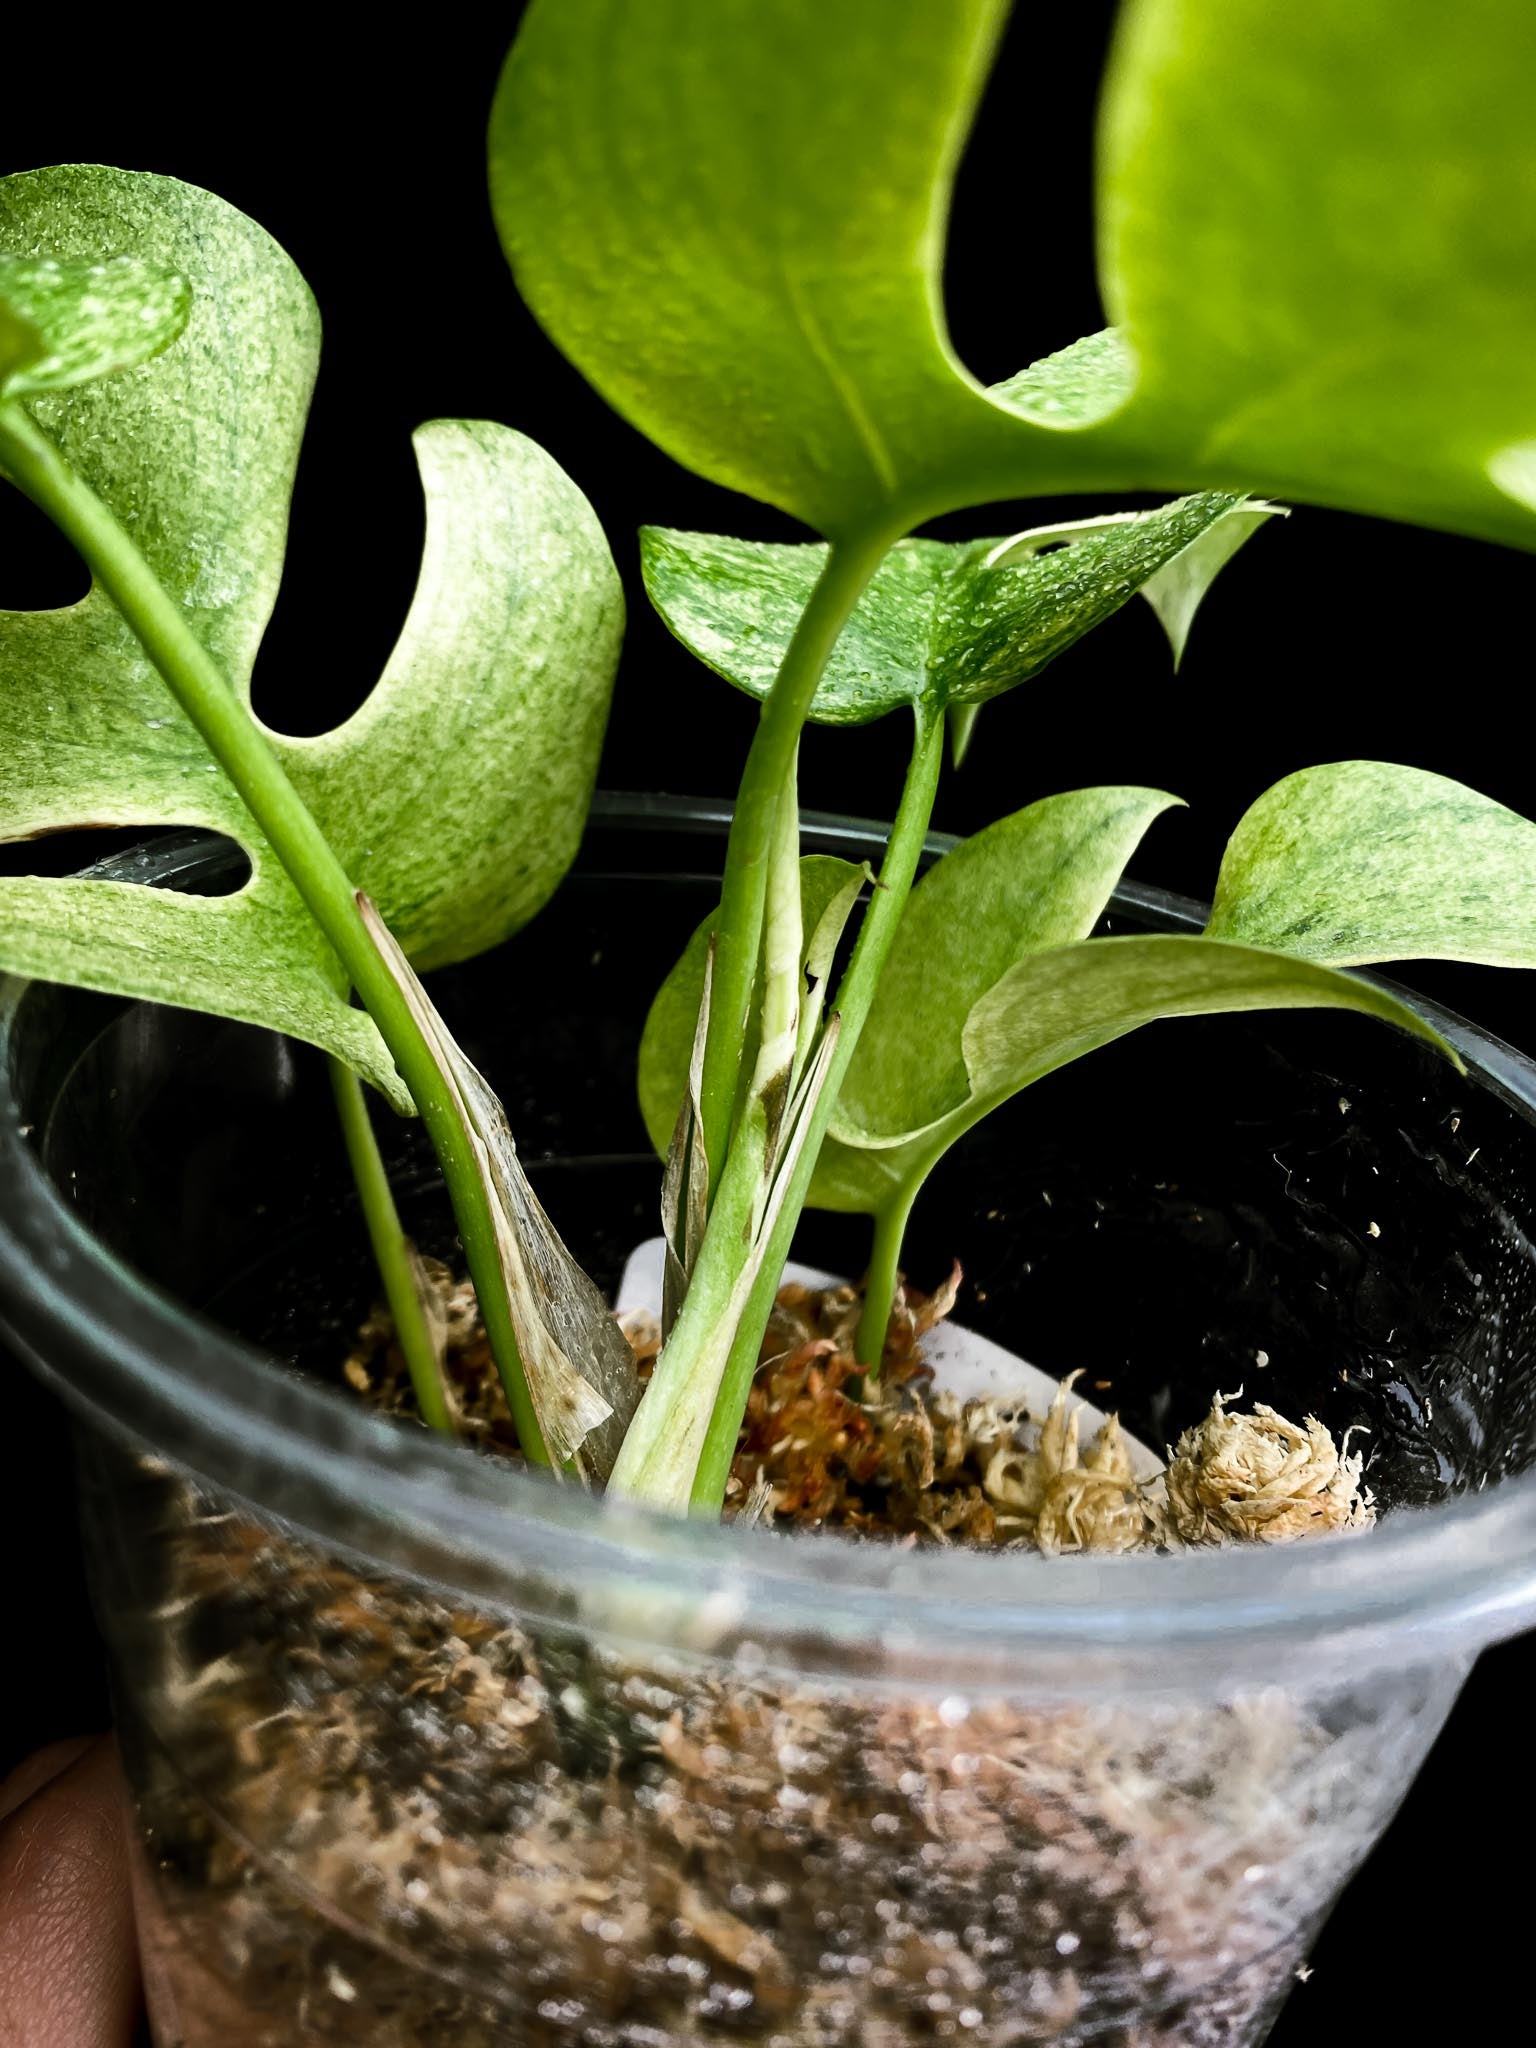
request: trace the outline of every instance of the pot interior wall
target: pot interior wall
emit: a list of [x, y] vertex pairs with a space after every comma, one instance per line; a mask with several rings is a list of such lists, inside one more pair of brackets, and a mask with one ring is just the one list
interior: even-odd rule
[[[1536, 1455], [1536, 1399], [1523, 1369], [1536, 1324], [1536, 1132], [1511, 1105], [1406, 1039], [1363, 1021], [1297, 1013], [1157, 1025], [1047, 1080], [975, 1132], [935, 1175], [918, 1207], [908, 1249], [914, 1279], [932, 1286], [957, 1256], [966, 1268], [959, 1317], [1059, 1374], [1081, 1366], [1089, 1386], [1139, 1434], [1162, 1443], [1203, 1412], [1217, 1388], [1370, 1432], [1369, 1479], [1384, 1505], [1429, 1501], [1527, 1467]], [[333, 1379], [373, 1287], [319, 1059], [246, 1027], [64, 992], [34, 991], [22, 1040], [23, 1092], [44, 1135], [46, 1166], [92, 1228], [150, 1278], [299, 1368]], [[657, 1175], [634, 1100], [635, 1051], [653, 988], [715, 896], [708, 876], [664, 869], [678, 848], [599, 831], [555, 906], [495, 956], [434, 979], [440, 1002], [467, 1050], [501, 1090], [542, 1197], [578, 1257], [610, 1288], [634, 1242], [656, 1230]], [[428, 1249], [451, 1254], [451, 1224], [418, 1129], [385, 1120], [408, 1223]], [[857, 1275], [868, 1237], [862, 1218], [808, 1215], [800, 1243], [807, 1256]], [[1122, 908], [1115, 929], [1147, 920]]]

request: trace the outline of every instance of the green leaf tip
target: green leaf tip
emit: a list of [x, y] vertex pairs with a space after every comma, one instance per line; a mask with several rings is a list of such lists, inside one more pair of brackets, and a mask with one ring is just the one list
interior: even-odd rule
[[0, 400], [64, 390], [138, 367], [166, 350], [184, 331], [192, 311], [192, 290], [185, 277], [161, 264], [126, 254], [102, 260], [71, 260], [50, 256], [18, 256], [0, 252]]
[[1298, 771], [1265, 792], [1240, 821], [1223, 857], [1208, 932], [1340, 966], [1429, 958], [1514, 967], [1536, 967], [1536, 826], [1511, 810], [1444, 776], [1387, 762], [1347, 761]]

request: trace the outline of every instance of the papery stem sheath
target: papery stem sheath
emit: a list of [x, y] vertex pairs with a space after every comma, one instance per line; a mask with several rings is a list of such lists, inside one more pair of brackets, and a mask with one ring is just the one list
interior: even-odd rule
[[945, 723], [938, 710], [919, 709], [914, 749], [886, 853], [853, 953], [831, 1010], [841, 1018], [840, 1036], [825, 1087], [812, 1112], [810, 1128], [758, 1276], [737, 1327], [693, 1483], [690, 1503], [695, 1511], [715, 1515], [721, 1507], [743, 1415], [782, 1272], [841, 1085], [871, 1005], [919, 865], [942, 767]]

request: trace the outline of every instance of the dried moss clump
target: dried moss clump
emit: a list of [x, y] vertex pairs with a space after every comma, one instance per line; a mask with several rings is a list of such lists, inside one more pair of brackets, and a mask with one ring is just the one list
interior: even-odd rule
[[1166, 1474], [1166, 1513], [1174, 1535], [1186, 1544], [1213, 1544], [1233, 1540], [1281, 1541], [1367, 1526], [1375, 1520], [1374, 1498], [1362, 1484], [1363, 1456], [1348, 1453], [1349, 1431], [1339, 1447], [1326, 1427], [1310, 1415], [1299, 1427], [1262, 1402], [1249, 1414], [1229, 1412], [1219, 1392], [1206, 1419], [1179, 1437]]
[[1121, 1552], [1140, 1548], [1155, 1538], [1155, 1528], [1147, 1491], [1135, 1477], [1116, 1414], [1108, 1417], [1087, 1449], [1079, 1448], [1081, 1408], [1070, 1405], [1070, 1393], [1078, 1373], [1064, 1380], [1032, 1447], [1016, 1442], [999, 1446], [989, 1462], [984, 1482], [988, 1495], [1011, 1508], [1043, 1555], [1080, 1551]]
[[[992, 1399], [964, 1401], [934, 1384], [921, 1341], [953, 1308], [960, 1287], [959, 1267], [934, 1294], [901, 1288], [878, 1379], [867, 1377], [854, 1352], [861, 1297], [851, 1286], [782, 1288], [767, 1331], [730, 1478], [725, 1515], [786, 1528], [826, 1528], [896, 1542], [1032, 1549], [1049, 1556], [1254, 1541], [1274, 1542], [1365, 1527], [1375, 1520], [1374, 1503], [1362, 1480], [1363, 1460], [1311, 1416], [1299, 1427], [1262, 1403], [1240, 1414], [1218, 1393], [1205, 1420], [1181, 1435], [1165, 1475], [1138, 1479], [1114, 1415], [1085, 1444], [1070, 1374], [1043, 1419], [1021, 1404]], [[452, 1396], [465, 1438], [483, 1451], [517, 1458], [517, 1438], [468, 1282], [427, 1260]], [[349, 1385], [391, 1413], [411, 1412], [410, 1384], [385, 1311], [376, 1310], [343, 1368]], [[654, 1316], [633, 1313], [619, 1318], [644, 1379], [651, 1370], [661, 1338]]]

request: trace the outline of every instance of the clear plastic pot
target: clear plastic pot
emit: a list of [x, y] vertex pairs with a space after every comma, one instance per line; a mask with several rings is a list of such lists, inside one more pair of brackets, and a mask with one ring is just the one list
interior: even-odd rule
[[[1437, 1018], [1469, 1062], [1466, 1079], [1401, 1037], [1359, 1021], [1297, 1015], [1158, 1027], [1034, 1089], [951, 1159], [921, 1203], [910, 1253], [919, 1280], [966, 1262], [965, 1319], [1058, 1373], [1079, 1365], [1139, 1435], [1164, 1441], [1224, 1388], [1373, 1432], [1370, 1478], [1389, 1514], [1371, 1534], [1282, 1548], [1050, 1562], [678, 1525], [611, 1508], [366, 1414], [338, 1372], [371, 1293], [365, 1249], [314, 1060], [261, 1033], [192, 1016], [12, 983], [0, 1003], [0, 1308], [4, 1331], [78, 1416], [88, 1546], [140, 1821], [140, 1918], [159, 2048], [536, 2043], [642, 2048], [714, 2038], [778, 2044], [1247, 2044], [1261, 2040], [1329, 1903], [1396, 1807], [1479, 1646], [1526, 1624], [1536, 1603], [1532, 1398], [1517, 1369], [1536, 1325], [1536, 1068], [1455, 1019]], [[440, 978], [449, 1020], [503, 1091], [547, 1207], [601, 1281], [653, 1227], [656, 1178], [632, 1100], [633, 1052], [651, 990], [712, 897], [723, 815], [703, 805], [617, 797], [600, 804], [579, 868], [544, 917], [499, 955]], [[227, 885], [230, 857], [203, 841], [152, 845], [129, 871], [174, 886]], [[392, 1133], [412, 1225], [445, 1251], [446, 1214], [416, 1132]], [[862, 1262], [857, 1219], [807, 1218], [806, 1252], [846, 1271]], [[1116, 898], [1115, 923], [1180, 928], [1189, 906], [1132, 888]], [[864, 856], [875, 828], [811, 822], [819, 844]]]

